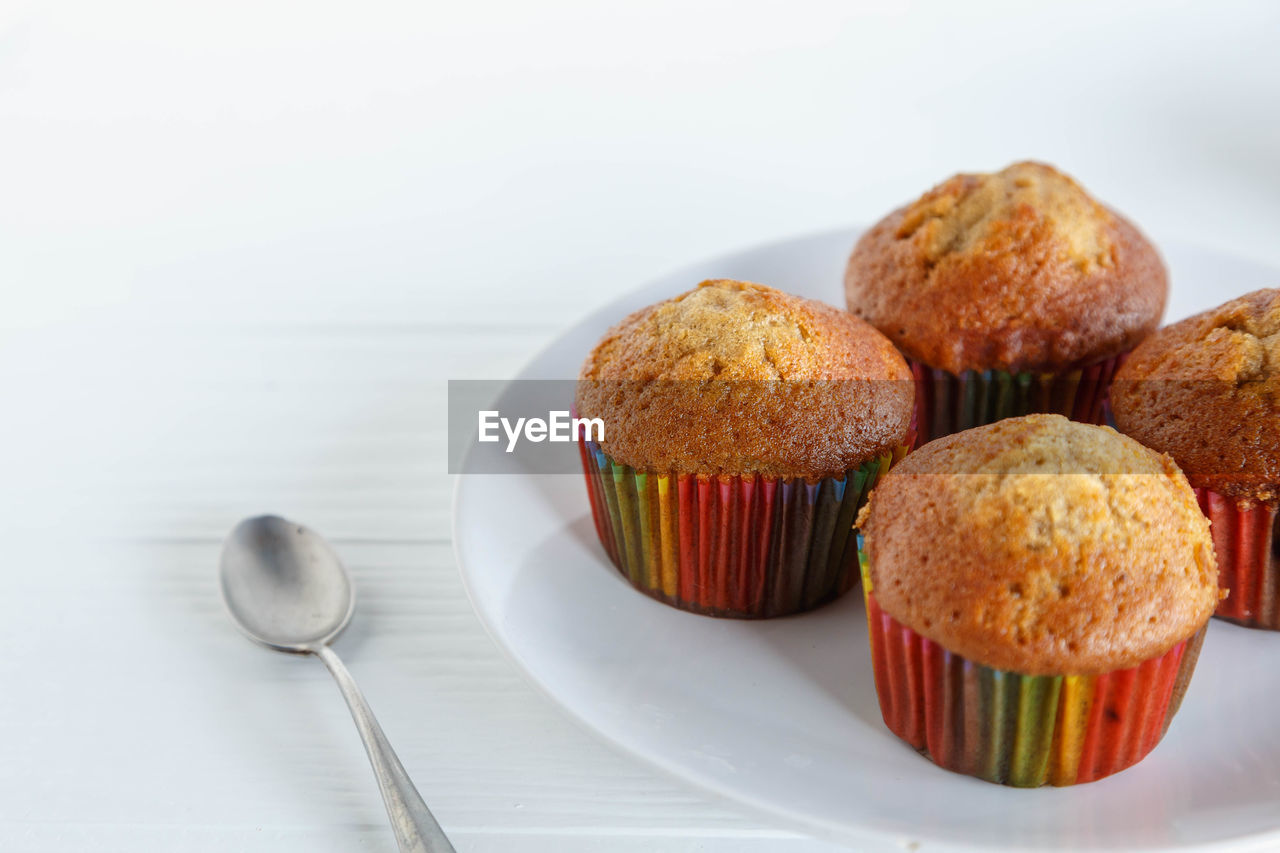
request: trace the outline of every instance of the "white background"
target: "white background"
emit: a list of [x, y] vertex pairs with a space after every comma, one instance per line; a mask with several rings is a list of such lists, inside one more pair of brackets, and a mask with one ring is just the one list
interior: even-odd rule
[[307, 522], [331, 538], [354, 571], [362, 598], [354, 625], [338, 644], [427, 800], [461, 851], [826, 850], [829, 846], [664, 777], [584, 735], [521, 681], [482, 632], [463, 597], [448, 538], [450, 479], [445, 472], [445, 380], [506, 377], [575, 318], [671, 267], [758, 241], [871, 221], [954, 171], [991, 169], [1028, 156], [1060, 164], [1158, 240], [1182, 238], [1280, 266], [1280, 7], [1267, 3], [636, 3], [0, 2], [0, 604], [0, 850], [393, 850], [380, 802], [344, 706], [319, 663], [271, 655], [240, 639], [222, 613], [214, 580], [221, 537], [239, 517], [271, 510]]

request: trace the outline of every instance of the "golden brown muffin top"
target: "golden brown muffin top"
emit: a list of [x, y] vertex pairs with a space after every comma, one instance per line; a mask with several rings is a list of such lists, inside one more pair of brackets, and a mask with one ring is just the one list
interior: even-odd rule
[[1118, 428], [1150, 447], [1172, 455], [1196, 487], [1209, 488], [1247, 502], [1280, 503], [1280, 288], [1256, 291], [1158, 331], [1137, 348], [1118, 373], [1110, 395]]
[[859, 518], [869, 559], [871, 588], [882, 609], [902, 623], [961, 656], [990, 667], [1027, 674], [1091, 674], [1129, 667], [1161, 654], [1203, 627], [1219, 600], [1216, 563], [1208, 526], [1189, 485], [1173, 461], [1107, 428], [1072, 422], [1058, 415], [1031, 415], [961, 432], [927, 444], [896, 464], [875, 489]]
[[1157, 327], [1167, 298], [1167, 274], [1157, 252], [1134, 226], [1093, 199], [1072, 178], [1045, 164], [1021, 161], [993, 174], [958, 174], [876, 224], [859, 241], [849, 260], [845, 280], [848, 308], [887, 334], [910, 358], [956, 374], [965, 370], [1060, 371], [1098, 361], [1128, 350]]
[[634, 313], [612, 328], [590, 353], [579, 375], [576, 406], [579, 416], [603, 418], [605, 427], [602, 449], [617, 461], [645, 471], [817, 479], [838, 475], [904, 442], [913, 408], [912, 378], [905, 362], [885, 337], [845, 311], [757, 284], [728, 280], [704, 281], [696, 289]]

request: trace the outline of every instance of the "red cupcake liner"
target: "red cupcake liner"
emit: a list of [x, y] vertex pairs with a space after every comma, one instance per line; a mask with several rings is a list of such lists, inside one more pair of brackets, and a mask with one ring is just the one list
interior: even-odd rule
[[963, 658], [902, 624], [880, 608], [870, 587], [864, 562], [864, 590], [875, 682], [883, 718], [890, 730], [941, 767], [996, 783], [1019, 787], [1064, 786], [1097, 780], [1136, 764], [1156, 746], [1178, 708], [1195, 666], [1205, 629], [1159, 656], [1132, 668], [1095, 675], [1034, 676], [993, 669]]
[[967, 371], [957, 375], [909, 359], [916, 390], [916, 424], [917, 446], [933, 439], [1004, 419], [1036, 413], [1057, 413], [1077, 421], [1094, 424], [1106, 424], [1108, 392], [1115, 373], [1126, 357], [1124, 353], [1076, 370], [1060, 373], [1011, 373], [997, 370]]
[[841, 476], [817, 481], [642, 472], [613, 461], [595, 442], [579, 441], [579, 445], [596, 532], [611, 561], [636, 589], [678, 608], [709, 615], [740, 618], [767, 618], [809, 610], [842, 594], [856, 582], [857, 537], [853, 530], [856, 513], [881, 475], [906, 452], [906, 447], [884, 454]]
[[1228, 597], [1220, 602], [1214, 614], [1218, 617], [1244, 626], [1280, 631], [1280, 512], [1277, 507], [1258, 502], [1250, 504], [1205, 488], [1196, 488], [1196, 493], [1201, 509], [1211, 522], [1211, 529], [1218, 565], [1220, 587], [1229, 591]]

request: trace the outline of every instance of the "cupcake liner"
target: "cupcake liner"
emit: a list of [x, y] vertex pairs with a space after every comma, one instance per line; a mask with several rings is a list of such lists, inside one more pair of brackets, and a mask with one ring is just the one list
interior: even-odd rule
[[1242, 505], [1238, 499], [1204, 488], [1196, 488], [1196, 493], [1201, 509], [1211, 522], [1211, 529], [1218, 565], [1220, 587], [1229, 590], [1229, 596], [1219, 603], [1215, 615], [1244, 626], [1280, 631], [1280, 514], [1277, 507], [1261, 503]]
[[1077, 421], [1094, 424], [1105, 424], [1107, 394], [1115, 373], [1127, 354], [1121, 354], [1079, 369], [1063, 373], [1011, 373], [997, 370], [967, 371], [957, 375], [908, 359], [915, 380], [916, 396], [916, 431], [918, 444], [963, 430], [1009, 418], [1035, 413], [1057, 413]]
[[906, 453], [906, 447], [882, 455], [839, 477], [818, 481], [642, 472], [612, 460], [594, 441], [578, 441], [597, 535], [612, 562], [637, 590], [681, 609], [723, 617], [760, 618], [785, 615], [813, 608], [848, 590], [857, 579], [854, 519], [868, 492], [893, 462]]
[[1194, 670], [1205, 628], [1163, 654], [1132, 668], [1095, 675], [1032, 676], [989, 668], [954, 654], [881, 611], [872, 590], [863, 553], [862, 574], [875, 682], [884, 721], [890, 730], [940, 766], [992, 782], [1021, 787], [1062, 786], [1089, 782], [1123, 770], [1143, 758], [1160, 740], [1179, 704]]

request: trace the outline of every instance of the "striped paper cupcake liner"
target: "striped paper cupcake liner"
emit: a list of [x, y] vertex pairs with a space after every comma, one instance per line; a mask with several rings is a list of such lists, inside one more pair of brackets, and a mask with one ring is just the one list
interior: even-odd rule
[[1064, 373], [1011, 373], [997, 370], [967, 371], [957, 375], [909, 359], [916, 387], [916, 432], [918, 445], [947, 435], [1007, 418], [1036, 413], [1057, 413], [1079, 422], [1102, 424], [1106, 422], [1106, 400], [1113, 377], [1126, 354], [1121, 354], [1080, 369]]
[[1097, 780], [1135, 764], [1157, 745], [1175, 714], [1193, 672], [1205, 632], [1204, 628], [1164, 654], [1132, 668], [1095, 675], [1032, 676], [990, 668], [956, 655], [905, 626], [881, 610], [870, 587], [864, 555], [863, 582], [876, 687], [883, 718], [890, 730], [941, 767], [996, 783], [1019, 787], [1064, 786]]
[[1236, 499], [1205, 488], [1196, 488], [1196, 493], [1201, 509], [1210, 520], [1218, 566], [1220, 587], [1229, 590], [1229, 596], [1219, 603], [1215, 615], [1243, 626], [1280, 631], [1280, 514], [1277, 507], [1261, 503], [1243, 504]]
[[857, 580], [854, 520], [870, 489], [907, 448], [877, 457], [838, 478], [828, 478], [815, 483], [748, 476], [736, 477], [646, 473], [614, 461], [594, 442], [579, 442], [596, 532], [609, 558], [636, 589], [678, 608], [709, 615], [742, 618], [762, 618], [786, 615], [814, 608], [847, 591]]

